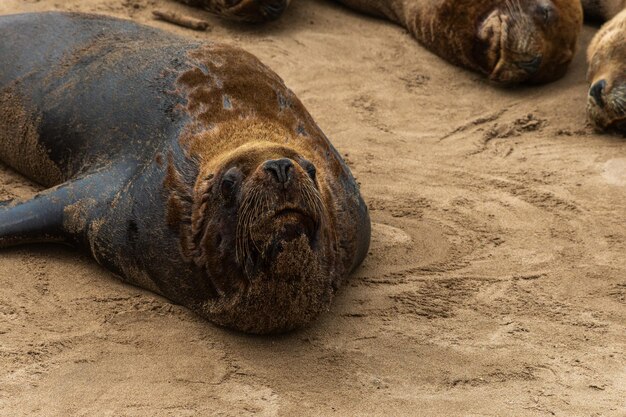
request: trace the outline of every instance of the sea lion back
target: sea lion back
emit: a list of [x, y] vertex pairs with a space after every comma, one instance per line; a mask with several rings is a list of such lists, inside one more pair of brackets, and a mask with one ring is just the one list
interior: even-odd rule
[[[138, 139], [144, 142], [146, 155], [163, 146], [162, 139], [181, 125], [175, 121], [181, 116], [172, 111], [182, 99], [175, 95], [164, 95], [163, 90], [174, 83], [174, 71], [185, 63], [186, 46], [196, 44], [183, 42], [178, 38], [124, 20], [67, 13], [41, 13], [0, 17], [0, 58], [0, 131], [0, 159], [34, 180], [48, 186], [56, 184], [93, 169], [94, 165], [123, 151], [125, 142]], [[41, 172], [29, 162], [28, 154], [48, 154], [50, 165], [46, 172]], [[129, 108], [142, 110], [134, 119], [125, 115]]]

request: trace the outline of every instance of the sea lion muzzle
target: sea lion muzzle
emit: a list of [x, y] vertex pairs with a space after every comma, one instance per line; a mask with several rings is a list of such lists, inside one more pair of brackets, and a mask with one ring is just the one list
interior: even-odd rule
[[593, 99], [597, 106], [604, 107], [605, 103], [604, 100], [604, 94], [607, 84], [606, 80], [602, 79], [602, 80], [598, 81], [592, 85], [589, 91], [589, 96]]
[[237, 258], [242, 265], [247, 265], [246, 270], [249, 274], [249, 263], [270, 262], [285, 248], [284, 243], [294, 241], [303, 236], [313, 250], [319, 237], [321, 227], [327, 223], [323, 220], [327, 215], [314, 179], [315, 171], [311, 163], [303, 159], [306, 170], [299, 164], [288, 158], [279, 158], [265, 161], [256, 170], [251, 179], [239, 208], [237, 230]]

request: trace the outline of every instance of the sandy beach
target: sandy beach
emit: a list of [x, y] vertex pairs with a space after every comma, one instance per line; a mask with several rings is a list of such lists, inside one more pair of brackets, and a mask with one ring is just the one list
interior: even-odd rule
[[[387, 22], [363, 16], [326, 0], [296, 0], [279, 22], [258, 27], [220, 21], [204, 12], [164, 0], [0, 0], [0, 14], [56, 10], [92, 12], [130, 19], [187, 37], [224, 41], [247, 49], [276, 71], [299, 97], [352, 168], [372, 213], [373, 233], [369, 257], [339, 292], [332, 308], [309, 328], [278, 337], [252, 337], [221, 329], [158, 296], [124, 284], [85, 255], [71, 248], [39, 245], [2, 250], [0, 258], [0, 416], [614, 416], [626, 416], [626, 138], [593, 132], [585, 117], [587, 84], [584, 52], [597, 27], [584, 26], [578, 53], [566, 77], [550, 85], [509, 89], [496, 88], [476, 74], [452, 66], [422, 48], [405, 30]], [[0, 165], [0, 199], [29, 197], [41, 188]], [[155, 7], [209, 20], [209, 31], [197, 32], [152, 19]]]

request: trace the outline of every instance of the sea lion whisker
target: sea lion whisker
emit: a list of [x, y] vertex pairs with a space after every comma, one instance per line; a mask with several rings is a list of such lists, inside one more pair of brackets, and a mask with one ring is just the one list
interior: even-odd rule
[[245, 225], [247, 221], [247, 217], [250, 216], [250, 209], [252, 205], [252, 200], [254, 196], [255, 191], [254, 189], [250, 191], [241, 204], [238, 216], [238, 222], [236, 228], [236, 257], [241, 265], [246, 257], [247, 253], [244, 242], [245, 242], [245, 237], [241, 235], [245, 230]]
[[311, 202], [311, 206], [316, 216], [318, 221], [322, 218], [323, 203], [320, 195], [318, 191], [313, 187], [309, 187], [306, 191]]
[[259, 187], [253, 187], [248, 193], [241, 205], [236, 232], [236, 258], [243, 267], [249, 253], [250, 225], [256, 216], [255, 209], [260, 191]]
[[523, 11], [521, 5], [519, 1], [515, 1], [513, 2], [514, 8], [515, 13], [516, 11], [517, 16], [519, 16], [523, 15]]
[[506, 11], [510, 12], [511, 10], [511, 5], [510, 0], [506, 0], [503, 5], [505, 10]]
[[[253, 221], [258, 220], [263, 212], [267, 213], [269, 208], [269, 204], [267, 194], [259, 192], [261, 198], [264, 204], [257, 205], [254, 214], [250, 219], [250, 223], [246, 228], [251, 229]], [[264, 249], [259, 247], [256, 239], [251, 238], [252, 244], [257, 252], [259, 252], [262, 256], [264, 253]], [[258, 209], [263, 206], [263, 209]]]
[[259, 185], [252, 190], [250, 194], [250, 204], [248, 208], [248, 212], [241, 232], [247, 249], [249, 252], [249, 244], [251, 240], [256, 250], [260, 252], [260, 251], [256, 242], [252, 237], [252, 231], [253, 223], [258, 219], [261, 212], [260, 208], [263, 203], [260, 202], [266, 198]]

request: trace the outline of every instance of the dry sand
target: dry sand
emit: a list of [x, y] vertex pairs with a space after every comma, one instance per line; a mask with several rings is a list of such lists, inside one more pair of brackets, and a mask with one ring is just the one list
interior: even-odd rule
[[[1, 416], [188, 416], [291, 415], [540, 416], [626, 416], [626, 140], [617, 136], [595, 134], [585, 121], [586, 67], [581, 51], [565, 79], [539, 88], [500, 90], [471, 73], [453, 67], [424, 50], [400, 27], [356, 14], [327, 1], [297, 0], [281, 21], [262, 27], [243, 27], [209, 18], [213, 31], [201, 34], [151, 19], [155, 6], [207, 18], [206, 14], [163, 0], [0, 0], [0, 14], [56, 9], [95, 12], [137, 20], [184, 36], [227, 41], [247, 48], [280, 74], [301, 99], [352, 167], [372, 211], [373, 241], [369, 258], [341, 291], [331, 310], [308, 329], [280, 337], [249, 337], [220, 329], [159, 297], [125, 285], [86, 257], [63, 247], [40, 246], [3, 250], [0, 256], [0, 410]], [[0, 197], [27, 197], [38, 189], [4, 167], [0, 173]], [[596, 28], [585, 27], [579, 49], [584, 50]]]

